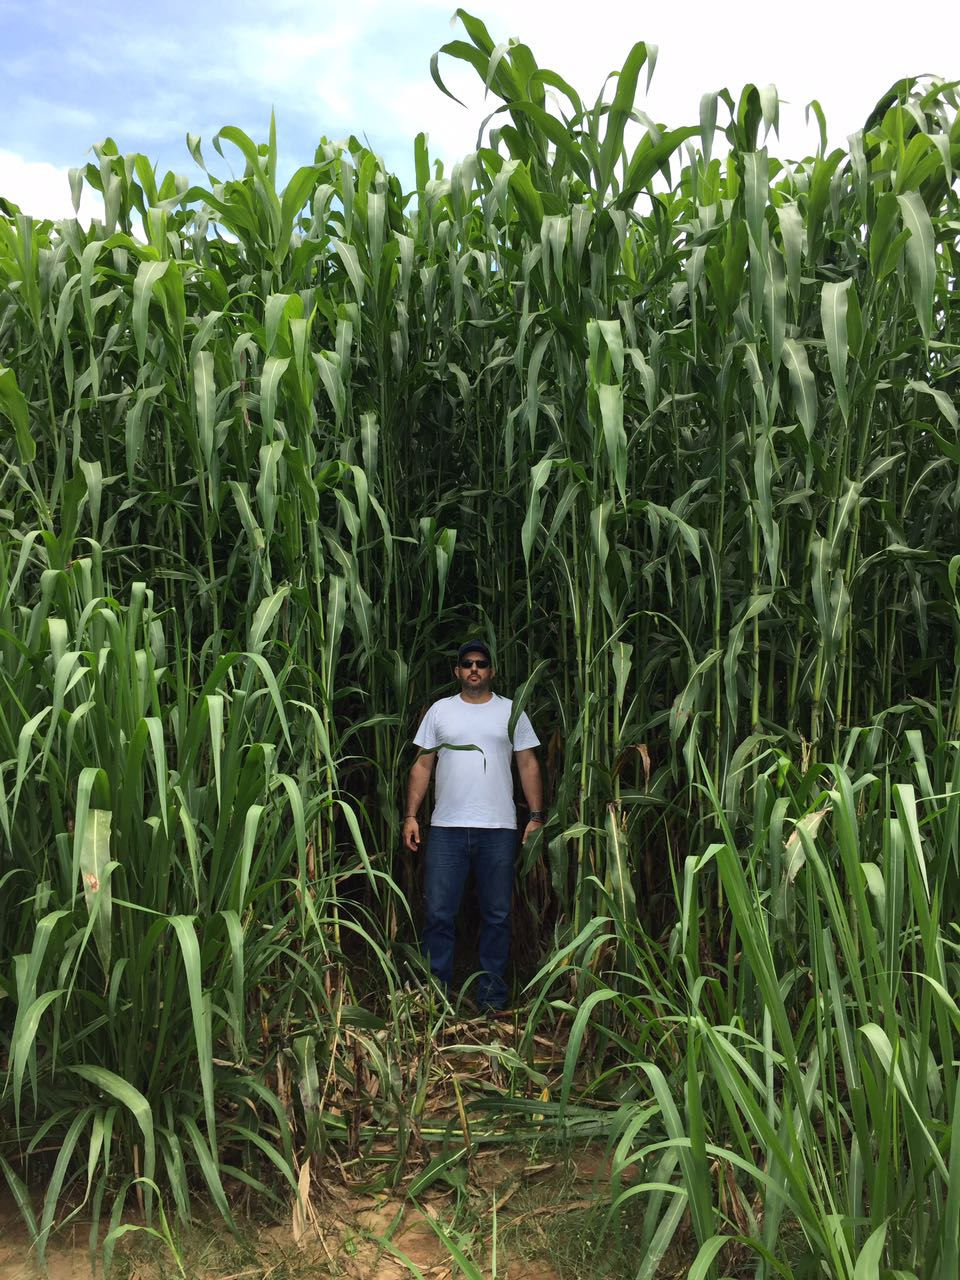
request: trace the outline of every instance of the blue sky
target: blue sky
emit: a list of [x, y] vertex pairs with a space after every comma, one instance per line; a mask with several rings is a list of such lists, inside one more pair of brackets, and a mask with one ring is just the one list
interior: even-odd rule
[[[336, 137], [364, 129], [395, 164], [410, 146], [409, 123], [418, 114], [422, 128], [430, 125], [429, 97], [438, 96], [429, 79], [429, 55], [451, 35], [449, 5], [416, 4], [405, 11], [388, 4], [352, 3], [333, 16], [333, 6], [286, 1], [268, 6], [245, 0], [229, 5], [167, 0], [146, 9], [99, 0], [3, 0], [2, 11], [7, 38], [5, 106], [0, 146], [25, 158], [64, 167], [80, 163], [91, 142], [113, 135], [122, 151], [142, 151], [165, 167], [190, 168], [183, 137], [188, 130], [209, 139], [222, 124], [234, 124], [257, 136], [265, 135], [272, 106], [276, 111], [283, 149], [291, 164], [309, 161], [320, 135]], [[390, 87], [409, 98], [417, 83], [431, 86], [418, 113], [416, 101], [406, 103], [400, 113], [390, 111]]]
[[[39, 215], [69, 212], [65, 170], [84, 161], [91, 144], [110, 134], [122, 151], [143, 151], [164, 171], [196, 172], [183, 142], [187, 130], [202, 136], [209, 157], [211, 136], [224, 124], [236, 124], [258, 138], [266, 135], [271, 107], [276, 110], [284, 169], [309, 162], [319, 137], [365, 136], [403, 178], [412, 171], [412, 139], [421, 128], [430, 134], [432, 150], [450, 161], [473, 149], [484, 108], [482, 86], [471, 71], [447, 64], [445, 78], [468, 101], [468, 111], [444, 99], [430, 79], [429, 57], [443, 42], [463, 36], [449, 0], [339, 0], [214, 3], [160, 0], [144, 7], [103, 0], [0, 0], [0, 28], [4, 35], [4, 104], [0, 126], [0, 190]], [[661, 45], [647, 111], [669, 125], [696, 122], [700, 93], [727, 85], [736, 93], [745, 81], [776, 83], [783, 99], [780, 153], [797, 156], [814, 146], [814, 131], [803, 124], [803, 105], [816, 95], [826, 108], [832, 140], [841, 144], [895, 77], [921, 72], [960, 75], [960, 7], [892, 4], [813, 0], [789, 7], [759, 0], [689, 0], [673, 5], [603, 0], [575, 5], [562, 0], [477, 0], [470, 8], [486, 20], [496, 41], [515, 35], [529, 42], [541, 65], [553, 67], [591, 98], [637, 38]]]

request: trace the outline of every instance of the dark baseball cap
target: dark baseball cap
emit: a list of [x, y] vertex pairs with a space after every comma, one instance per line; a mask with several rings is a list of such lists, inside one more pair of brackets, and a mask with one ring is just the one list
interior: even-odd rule
[[458, 650], [457, 657], [457, 666], [462, 665], [463, 659], [470, 653], [479, 653], [486, 657], [492, 664], [492, 656], [489, 648], [484, 642], [472, 640], [461, 645]]

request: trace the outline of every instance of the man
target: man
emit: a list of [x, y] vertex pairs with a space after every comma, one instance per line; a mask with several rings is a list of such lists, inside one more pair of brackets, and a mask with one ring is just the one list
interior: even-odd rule
[[460, 685], [459, 693], [434, 703], [427, 712], [413, 741], [421, 750], [410, 771], [403, 829], [404, 847], [415, 853], [422, 842], [417, 816], [437, 760], [436, 793], [426, 857], [424, 948], [434, 975], [448, 988], [453, 978], [455, 923], [469, 871], [473, 869], [481, 915], [478, 955], [482, 972], [474, 993], [481, 1008], [504, 1009], [507, 999], [506, 973], [510, 939], [510, 915], [517, 830], [511, 763], [514, 756], [531, 817], [522, 836], [524, 843], [544, 822], [541, 776], [535, 749], [540, 743], [525, 712], [518, 717], [512, 742], [507, 728], [513, 704], [491, 690], [495, 673], [489, 648], [483, 642], [469, 641], [459, 648], [454, 674]]

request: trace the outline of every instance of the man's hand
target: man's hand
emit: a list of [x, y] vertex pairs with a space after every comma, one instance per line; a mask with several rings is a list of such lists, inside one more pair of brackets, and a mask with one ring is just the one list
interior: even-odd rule
[[417, 852], [421, 841], [419, 823], [416, 816], [420, 809], [426, 794], [437, 752], [422, 750], [410, 770], [402, 835], [404, 847], [411, 852]]
[[537, 816], [530, 819], [525, 828], [522, 839], [522, 845], [543, 826], [543, 822], [537, 819], [546, 817], [543, 802], [542, 778], [536, 752], [532, 747], [515, 751], [515, 759], [525, 799], [531, 814]]

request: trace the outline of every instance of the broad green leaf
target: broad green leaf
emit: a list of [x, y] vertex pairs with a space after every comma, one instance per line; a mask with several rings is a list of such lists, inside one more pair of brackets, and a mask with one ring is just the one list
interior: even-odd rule
[[72, 1073], [85, 1080], [104, 1093], [114, 1098], [131, 1112], [142, 1134], [144, 1142], [144, 1152], [143, 1169], [145, 1177], [152, 1180], [155, 1176], [156, 1160], [156, 1146], [152, 1111], [147, 1100], [139, 1090], [115, 1072], [97, 1065], [79, 1064], [68, 1068]]
[[881, 1265], [887, 1228], [887, 1224], [883, 1223], [873, 1231], [860, 1252], [856, 1260], [853, 1280], [880, 1280], [881, 1274]]
[[213, 356], [209, 350], [200, 350], [195, 358], [193, 370], [199, 441], [204, 464], [209, 468], [214, 448], [214, 439], [216, 396]]
[[846, 422], [849, 412], [849, 397], [847, 379], [848, 340], [847, 335], [847, 313], [850, 293], [854, 286], [851, 279], [839, 283], [829, 282], [823, 285], [821, 293], [821, 319], [831, 373], [842, 416]]
[[[196, 1071], [201, 1084], [208, 1137], [212, 1150], [216, 1150], [216, 1124], [214, 1098], [213, 1057], [209, 1020], [203, 988], [200, 953], [194, 918], [175, 914], [168, 919], [179, 944], [193, 1028], [193, 1044], [192, 1069]], [[115, 1094], [122, 1101], [126, 1101], [120, 1094]]]
[[817, 413], [817, 397], [815, 380], [808, 361], [806, 351], [798, 340], [788, 337], [784, 342], [782, 358], [788, 372], [794, 400], [794, 407], [808, 442], [812, 439], [816, 423]]
[[758, 249], [762, 248], [765, 211], [768, 202], [769, 170], [769, 161], [765, 147], [759, 151], [746, 153], [743, 158], [744, 166], [745, 207], [747, 224], [753, 243]]
[[408, 1195], [414, 1199], [439, 1180], [446, 1181], [450, 1172], [457, 1168], [467, 1153], [466, 1148], [459, 1148], [449, 1153], [434, 1157], [425, 1168], [412, 1182], [408, 1190]]
[[262, 653], [266, 643], [266, 638], [273, 622], [278, 612], [288, 597], [290, 589], [288, 585], [284, 586], [262, 601], [257, 609], [252, 622], [247, 644], [248, 651]]
[[635, 893], [633, 889], [630, 851], [623, 825], [615, 804], [608, 804], [605, 826], [606, 832], [606, 864], [612, 900], [616, 903], [621, 926], [626, 932], [632, 928], [635, 918]]
[[604, 384], [597, 388], [605, 443], [608, 461], [621, 502], [625, 503], [627, 499], [626, 471], [627, 467], [627, 443], [623, 420], [623, 395], [621, 386]]
[[705, 159], [709, 162], [711, 155], [714, 135], [716, 130], [717, 108], [717, 93], [704, 93], [700, 100], [700, 134], [702, 151]]
[[0, 414], [8, 419], [13, 425], [19, 458], [22, 465], [29, 465], [36, 457], [36, 444], [30, 430], [28, 404], [18, 385], [13, 369], [0, 367]]
[[260, 411], [264, 432], [271, 433], [275, 427], [277, 400], [280, 382], [290, 363], [290, 357], [277, 357], [271, 356], [265, 361], [260, 383]]
[[155, 290], [171, 265], [171, 260], [153, 261], [148, 259], [139, 264], [133, 287], [132, 325], [138, 357], [142, 365], [145, 356], [150, 304]]
[[88, 809], [80, 846], [80, 867], [85, 905], [93, 921], [93, 932], [105, 974], [109, 972], [112, 946], [112, 895], [108, 865], [110, 860], [111, 812], [99, 809]]
[[353, 286], [357, 303], [362, 303], [364, 292], [364, 279], [356, 249], [353, 245], [342, 241], [335, 241], [334, 246], [335, 250], [340, 258]]
[[934, 232], [930, 217], [919, 191], [910, 191], [897, 196], [904, 229], [910, 233], [905, 245], [904, 251], [914, 308], [924, 337], [930, 339], [933, 319], [933, 304], [936, 281], [936, 268]]
[[513, 742], [516, 725], [520, 717], [525, 711], [531, 695], [538, 683], [542, 672], [549, 666], [549, 659], [541, 659], [536, 665], [513, 696], [507, 731], [509, 739]]
[[521, 545], [526, 566], [529, 575], [534, 544], [541, 527], [542, 500], [541, 493], [549, 478], [553, 465], [553, 459], [545, 458], [533, 466], [530, 473], [530, 486], [526, 512], [521, 531]]

